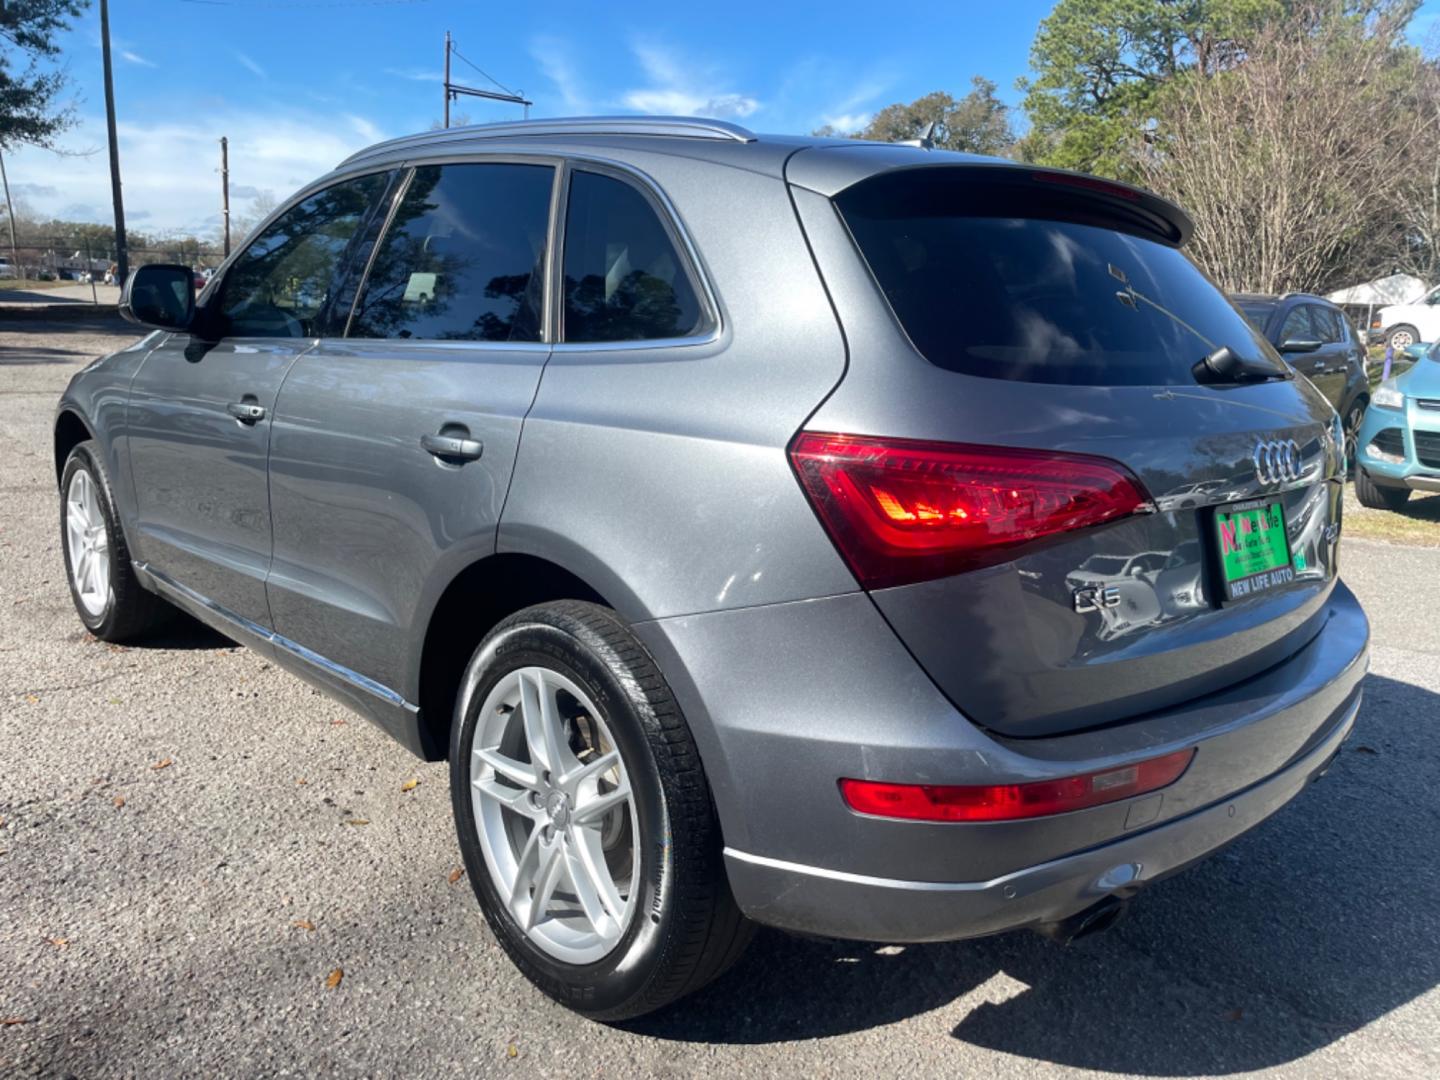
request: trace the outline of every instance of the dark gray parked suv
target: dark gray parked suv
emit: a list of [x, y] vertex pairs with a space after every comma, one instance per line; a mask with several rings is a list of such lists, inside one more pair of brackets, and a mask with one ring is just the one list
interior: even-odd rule
[[1321, 297], [1302, 293], [1290, 293], [1279, 296], [1256, 294], [1233, 294], [1232, 300], [1295, 369], [1311, 381], [1342, 418], [1347, 459], [1352, 465], [1356, 458], [1358, 433], [1370, 398], [1366, 348], [1343, 310]]
[[738, 956], [754, 921], [821, 935], [900, 943], [962, 938], [1030, 926], [1065, 940], [1107, 924], [1138, 889], [1211, 853], [1273, 813], [1325, 769], [1356, 718], [1369, 641], [1366, 617], [1336, 574], [1343, 453], [1334, 413], [1182, 254], [1191, 222], [1152, 194], [1083, 176], [915, 147], [755, 135], [722, 122], [623, 118], [494, 125], [403, 138], [357, 154], [277, 211], [196, 298], [187, 267], [142, 266], [130, 279], [123, 309], [156, 333], [80, 372], [62, 397], [54, 433], [65, 558], [80, 619], [108, 641], [140, 636], [177, 607], [246, 643], [367, 715], [419, 756], [450, 761], [459, 846], [494, 934], [529, 979], [576, 1010], [604, 1020], [640, 1015], [706, 983]]

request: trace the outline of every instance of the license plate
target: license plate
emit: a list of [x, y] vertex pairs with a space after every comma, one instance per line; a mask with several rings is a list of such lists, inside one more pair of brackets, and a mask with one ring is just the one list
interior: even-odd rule
[[1258, 500], [1220, 508], [1215, 514], [1214, 523], [1226, 600], [1237, 600], [1293, 583], [1295, 575], [1285, 524], [1282, 504], [1278, 501]]

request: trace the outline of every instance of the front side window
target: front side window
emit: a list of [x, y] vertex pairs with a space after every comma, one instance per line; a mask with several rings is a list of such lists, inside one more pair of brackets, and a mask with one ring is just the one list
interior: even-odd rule
[[508, 163], [478, 163], [417, 167], [377, 252], [349, 329], [349, 337], [427, 340], [538, 341], [541, 335], [544, 264], [554, 170], [552, 166]]
[[703, 308], [677, 249], [648, 199], [629, 183], [601, 174], [577, 170], [571, 177], [564, 246], [564, 340], [570, 342], [633, 341], [678, 338], [699, 332], [706, 324]]
[[222, 336], [315, 338], [325, 333], [326, 302], [333, 290], [345, 251], [370, 210], [388, 186], [389, 173], [374, 173], [338, 183], [307, 198], [284, 212], [254, 239], [226, 274], [218, 302]]

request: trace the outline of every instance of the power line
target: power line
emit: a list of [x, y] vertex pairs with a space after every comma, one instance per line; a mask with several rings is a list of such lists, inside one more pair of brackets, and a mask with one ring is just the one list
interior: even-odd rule
[[518, 96], [520, 92], [507, 87], [462, 54], [454, 47], [452, 42], [451, 49], [452, 54], [464, 62], [501, 90], [509, 94]]

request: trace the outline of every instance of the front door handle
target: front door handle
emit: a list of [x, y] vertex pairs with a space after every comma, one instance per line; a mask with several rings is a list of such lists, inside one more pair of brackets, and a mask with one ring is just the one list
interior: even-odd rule
[[435, 434], [428, 434], [421, 437], [420, 444], [427, 452], [441, 459], [474, 460], [481, 457], [484, 445], [478, 440], [455, 435]]
[[231, 402], [226, 407], [228, 413], [243, 424], [254, 424], [265, 417], [266, 411], [264, 407], [252, 401]]

